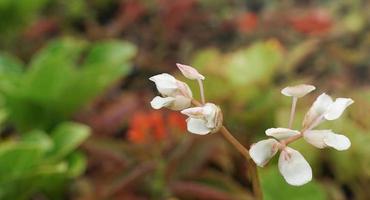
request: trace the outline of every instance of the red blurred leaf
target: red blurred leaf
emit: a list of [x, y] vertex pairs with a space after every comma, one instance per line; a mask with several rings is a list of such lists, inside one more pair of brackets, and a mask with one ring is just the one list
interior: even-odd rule
[[329, 31], [333, 24], [332, 19], [329, 13], [328, 12], [324, 10], [315, 9], [313, 10], [307, 11], [306, 13], [296, 16], [291, 16], [289, 19], [290, 23], [295, 30], [306, 34], [316, 34], [325, 33]]
[[236, 18], [236, 22], [238, 30], [243, 33], [248, 33], [253, 31], [256, 29], [258, 22], [258, 18], [256, 14], [254, 13], [245, 13]]
[[30, 40], [34, 40], [41, 39], [49, 34], [51, 34], [58, 31], [59, 28], [57, 23], [56, 20], [47, 18], [48, 19], [41, 19], [32, 24], [32, 25], [25, 30], [24, 35], [25, 39]]

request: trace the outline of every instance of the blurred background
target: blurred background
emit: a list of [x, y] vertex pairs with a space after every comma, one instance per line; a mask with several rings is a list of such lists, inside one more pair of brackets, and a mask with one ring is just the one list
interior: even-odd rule
[[[297, 1], [289, 0], [276, 1], [260, 0], [0, 0], [0, 199], [13, 200], [50, 200], [66, 199], [89, 200], [112, 199], [135, 200], [237, 200], [252, 199], [250, 183], [247, 178], [245, 160], [218, 133], [201, 137], [186, 132], [185, 118], [181, 114], [167, 110], [153, 110], [148, 102], [157, 94], [154, 84], [147, 79], [151, 76], [163, 72], [170, 73], [186, 82], [175, 66], [176, 62], [192, 65], [206, 76], [205, 91], [207, 99], [222, 106], [226, 126], [247, 147], [265, 136], [264, 131], [269, 127], [287, 126], [291, 99], [281, 95], [279, 90], [288, 85], [301, 83], [314, 84], [318, 89], [298, 102], [298, 112], [293, 127], [299, 130], [304, 114], [319, 94], [326, 92], [334, 97], [352, 97], [355, 102], [338, 121], [322, 123], [322, 127], [346, 135], [351, 139], [352, 145], [348, 151], [338, 152], [332, 149], [319, 150], [301, 140], [291, 145], [301, 152], [313, 168], [314, 180], [302, 187], [289, 186], [278, 172], [276, 157], [266, 167], [259, 169], [265, 199], [278, 200], [370, 199], [370, 2], [365, 0], [346, 1], [308, 0]], [[198, 87], [192, 82], [188, 82], [199, 100]]]

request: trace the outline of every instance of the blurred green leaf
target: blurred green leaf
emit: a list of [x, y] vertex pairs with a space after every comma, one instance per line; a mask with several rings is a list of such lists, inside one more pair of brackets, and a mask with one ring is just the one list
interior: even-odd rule
[[[84, 106], [104, 91], [108, 86], [112, 84], [120, 78], [128, 74], [131, 68], [131, 59], [136, 53], [136, 47], [130, 43], [121, 41], [114, 41], [112, 40], [88, 45], [86, 41], [69, 38], [63, 38], [52, 42], [33, 57], [29, 69], [23, 73], [19, 73], [17, 81], [7, 81], [12, 79], [9, 75], [11, 71], [19, 71], [19, 65], [12, 59], [5, 57], [0, 57], [0, 77], [5, 78], [0, 83], [0, 89], [4, 94], [6, 105], [10, 120], [20, 130], [31, 130], [37, 128], [46, 129], [50, 129], [59, 122], [67, 120], [71, 115]], [[88, 50], [84, 60], [82, 53]]]
[[75, 95], [68, 95], [63, 97], [62, 102], [58, 103], [65, 105], [67, 111], [72, 111], [81, 106], [90, 99], [91, 99], [103, 91], [106, 87], [114, 82], [119, 78], [127, 75], [131, 68], [129, 60], [136, 54], [136, 47], [127, 42], [109, 41], [94, 44], [89, 52], [77, 77], [62, 94], [71, 93]]
[[269, 166], [269, 168], [265, 168], [262, 170], [260, 170], [260, 176], [265, 200], [325, 200], [326, 196], [325, 192], [321, 185], [320, 185], [314, 180], [302, 186], [298, 187], [294, 186], [290, 186], [284, 179], [278, 171], [277, 166]]
[[50, 159], [55, 160], [59, 159], [69, 154], [86, 139], [89, 135], [90, 131], [89, 127], [86, 126], [81, 124], [70, 122], [66, 122], [60, 125], [52, 132], [51, 137], [54, 143], [53, 149], [49, 152], [48, 153]]
[[52, 199], [60, 199], [61, 195], [64, 190], [64, 185], [69, 180], [83, 173], [86, 166], [86, 160], [83, 154], [79, 152], [73, 152], [89, 134], [89, 128], [84, 125], [70, 122], [66, 122], [57, 127], [51, 136], [42, 131], [36, 130], [23, 134], [20, 140], [16, 140], [12, 139], [8, 141], [0, 143], [0, 199], [29, 199], [33, 194], [42, 192]]
[[227, 74], [229, 77], [231, 82], [236, 85], [244, 85], [263, 81], [270, 80], [276, 70], [276, 68], [282, 60], [282, 51], [280, 46], [278, 42], [274, 40], [270, 40], [266, 42], [258, 42], [246, 49], [242, 49], [230, 55], [229, 60], [226, 64], [227, 70]]
[[67, 157], [68, 167], [68, 169], [67, 173], [69, 177], [76, 177], [83, 173], [86, 167], [87, 163], [85, 156], [80, 152], [73, 152], [72, 154]]
[[21, 143], [10, 142], [6, 143], [1, 143], [0, 146], [0, 182], [11, 181], [9, 180], [17, 179], [21, 177], [25, 174], [29, 173], [40, 163], [45, 152], [45, 148], [41, 145], [28, 143]]

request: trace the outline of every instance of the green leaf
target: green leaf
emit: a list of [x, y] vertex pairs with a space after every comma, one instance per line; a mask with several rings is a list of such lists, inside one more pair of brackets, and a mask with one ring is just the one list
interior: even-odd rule
[[86, 44], [82, 41], [68, 38], [57, 40], [51, 43], [45, 48], [40, 51], [32, 60], [30, 68], [25, 75], [24, 79], [22, 80], [23, 86], [21, 90], [22, 94], [33, 100], [41, 103], [50, 106], [61, 97], [61, 92], [64, 91], [72, 79], [76, 68], [76, 61]]
[[[88, 54], [86, 59], [80, 72], [76, 78], [65, 91], [65, 94], [61, 100], [60, 104], [65, 105], [67, 111], [72, 111], [81, 106], [91, 99], [95, 97], [118, 79], [127, 75], [131, 68], [129, 60], [136, 54], [136, 47], [131, 44], [131, 43], [115, 41], [110, 41], [106, 42], [101, 42], [94, 45]], [[68, 94], [74, 94], [72, 95], [66, 95]]]
[[[112, 84], [120, 78], [124, 77], [131, 70], [131, 64], [130, 60], [136, 53], [136, 47], [131, 43], [119, 41], [108, 41], [92, 44], [89, 49], [86, 56], [82, 60], [82, 51], [88, 48], [87, 43], [82, 40], [67, 38], [63, 38], [52, 42], [38, 53], [33, 59], [28, 70], [19, 76], [17, 81], [12, 84], [5, 84], [10, 86], [5, 95], [7, 111], [11, 122], [21, 131], [37, 129], [44, 129], [49, 130], [59, 122], [67, 120], [71, 115], [94, 99]], [[1, 63], [4, 63], [4, 70], [16, 65], [9, 62], [1, 62], [0, 58], [0, 77], [1, 79]], [[2, 86], [2, 81], [0, 80], [0, 91]], [[3, 80], [8, 80], [8, 74]]]
[[276, 41], [259, 42], [254, 44], [250, 47], [246, 49], [242, 49], [230, 55], [228, 62], [226, 64], [227, 70], [227, 74], [229, 77], [231, 82], [236, 85], [244, 85], [262, 81], [263, 82], [270, 80], [274, 74], [278, 65], [279, 65], [282, 60], [282, 53], [281, 49]]
[[30, 172], [40, 163], [45, 152], [44, 146], [36, 144], [17, 142], [7, 142], [0, 144], [0, 182], [16, 179]]
[[326, 195], [323, 187], [314, 180], [302, 186], [296, 187], [298, 186], [292, 186], [285, 182], [284, 178], [282, 176], [278, 171], [278, 166], [270, 166], [269, 168], [265, 168], [261, 170], [259, 170], [260, 174], [261, 182], [263, 190], [265, 200], [326, 200]]
[[15, 85], [18, 83], [22, 73], [24, 67], [22, 63], [16, 58], [10, 55], [6, 54], [1, 54], [0, 57], [0, 92], [6, 92], [12, 89], [14, 89]]
[[49, 136], [43, 131], [38, 130], [34, 130], [23, 135], [21, 141], [24, 143], [37, 145], [42, 148], [46, 151], [51, 150], [51, 149], [53, 146], [53, 142]]
[[81, 124], [70, 122], [65, 122], [57, 127], [52, 133], [51, 135], [52, 139], [54, 142], [54, 146], [52, 150], [48, 153], [49, 158], [52, 160], [58, 160], [64, 157], [69, 154], [74, 150], [88, 137], [90, 133], [90, 129], [86, 126]]
[[67, 159], [68, 165], [68, 169], [67, 173], [69, 177], [76, 177], [82, 174], [84, 171], [86, 167], [87, 163], [86, 158], [84, 154], [80, 152], [73, 152]]

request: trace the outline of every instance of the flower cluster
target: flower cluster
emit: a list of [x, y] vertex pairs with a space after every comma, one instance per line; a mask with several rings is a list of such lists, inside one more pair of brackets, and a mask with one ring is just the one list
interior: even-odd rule
[[150, 77], [149, 79], [155, 83], [157, 89], [161, 96], [156, 96], [151, 102], [151, 106], [155, 109], [160, 109], [164, 107], [172, 110], [179, 111], [188, 117], [187, 122], [187, 128], [189, 132], [196, 134], [203, 135], [215, 132], [222, 126], [222, 114], [220, 108], [214, 104], [205, 102], [204, 91], [202, 81], [206, 78], [197, 71], [197, 70], [190, 66], [179, 64], [177, 66], [183, 75], [190, 80], [197, 80], [200, 87], [200, 91], [202, 102], [198, 107], [191, 107], [193, 100], [192, 92], [187, 84], [178, 80], [169, 74], [164, 73]]
[[340, 117], [346, 108], [354, 102], [351, 98], [337, 98], [334, 100], [328, 95], [324, 93], [317, 98], [305, 116], [303, 123], [303, 127], [300, 131], [291, 129], [292, 122], [294, 117], [295, 108], [298, 98], [302, 97], [314, 90], [315, 90], [315, 87], [310, 85], [299, 85], [285, 88], [280, 92], [284, 95], [292, 97], [293, 101], [289, 124], [289, 128], [271, 128], [266, 130], [266, 135], [274, 138], [272, 138], [260, 141], [252, 145], [249, 152], [251, 157], [258, 166], [263, 167], [279, 150], [281, 151], [278, 162], [279, 171], [287, 182], [292, 185], [299, 186], [309, 182], [312, 178], [312, 171], [310, 166], [303, 156], [297, 151], [286, 145], [298, 139], [303, 138], [309, 143], [316, 147], [321, 149], [327, 147], [331, 147], [340, 151], [348, 149], [351, 145], [350, 141], [346, 136], [334, 133], [332, 130], [314, 130], [320, 123], [326, 120], [334, 120]]

